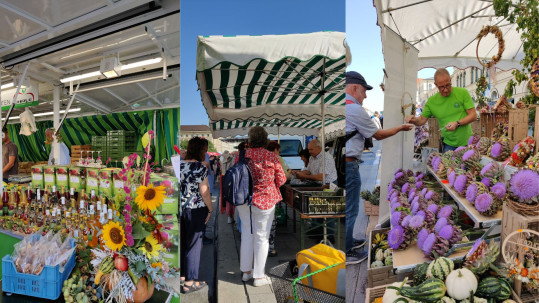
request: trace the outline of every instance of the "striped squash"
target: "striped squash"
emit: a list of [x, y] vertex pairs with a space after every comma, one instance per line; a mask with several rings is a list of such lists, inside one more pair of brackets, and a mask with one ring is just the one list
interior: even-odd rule
[[497, 301], [503, 301], [508, 299], [511, 295], [511, 288], [508, 282], [504, 280], [498, 278], [492, 277], [488, 277], [482, 280], [481, 280], [478, 286], [476, 294], [478, 296], [489, 299], [494, 299]]
[[437, 278], [443, 281], [445, 281], [445, 280], [450, 273], [454, 268], [454, 264], [453, 261], [448, 258], [444, 257], [440, 257], [430, 263], [427, 269], [427, 273], [426, 274], [427, 278]]
[[439, 279], [435, 278], [430, 278], [421, 284], [415, 287], [409, 287], [397, 288], [391, 286], [387, 288], [393, 289], [397, 289], [399, 294], [407, 298], [422, 302], [431, 303], [436, 303], [440, 301], [445, 296], [446, 292], [446, 287], [443, 281]]

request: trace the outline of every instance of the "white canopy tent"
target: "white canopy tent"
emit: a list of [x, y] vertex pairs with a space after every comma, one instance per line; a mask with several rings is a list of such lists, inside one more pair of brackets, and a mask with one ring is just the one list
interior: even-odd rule
[[223, 36], [199, 37], [197, 53], [197, 79], [203, 103], [209, 116], [214, 136], [229, 136], [245, 134], [250, 126], [259, 125], [266, 127], [272, 133], [301, 134], [311, 134], [319, 130], [324, 144], [325, 125], [345, 118], [344, 84], [347, 49], [344, 32], [318, 32], [307, 34], [221, 37]]
[[[436, 0], [373, 0], [381, 32], [385, 63], [388, 77], [385, 81], [385, 91], [384, 110], [386, 127], [392, 127], [405, 122], [401, 112], [401, 106], [411, 102], [406, 93], [416, 97], [417, 71], [423, 68], [438, 68], [451, 66], [461, 69], [469, 67], [482, 67], [476, 56], [477, 36], [484, 25], [496, 25], [502, 30], [505, 43], [505, 50], [496, 68], [507, 70], [521, 67], [519, 63], [523, 57], [522, 42], [514, 24], [495, 15], [492, 0], [456, 0], [452, 1]], [[381, 201], [387, 198], [387, 185], [391, 180], [396, 168], [412, 168], [413, 133], [399, 133], [399, 134], [383, 141], [381, 176]], [[492, 56], [498, 54], [498, 41], [492, 34], [482, 39], [478, 49], [478, 53], [482, 61], [490, 61]], [[389, 206], [383, 202], [380, 209], [379, 223], [383, 222], [389, 218]]]

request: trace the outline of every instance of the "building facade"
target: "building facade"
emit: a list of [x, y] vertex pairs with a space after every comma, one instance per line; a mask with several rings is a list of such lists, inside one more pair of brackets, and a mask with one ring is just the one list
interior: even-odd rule
[[209, 141], [213, 143], [217, 151], [221, 153], [225, 151], [225, 150], [232, 151], [237, 144], [232, 143], [218, 139], [214, 139], [212, 135], [210, 127], [207, 125], [180, 125], [180, 139], [181, 141], [185, 140], [189, 140], [196, 136], [205, 138]]

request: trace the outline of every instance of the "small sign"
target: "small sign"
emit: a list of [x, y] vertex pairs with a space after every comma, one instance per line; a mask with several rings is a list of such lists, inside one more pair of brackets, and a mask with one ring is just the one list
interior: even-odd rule
[[67, 181], [67, 175], [59, 174], [61, 175], [57, 175], [57, 181]]
[[33, 177], [33, 180], [43, 180], [43, 175], [39, 174], [35, 174], [31, 177]]
[[54, 175], [45, 175], [45, 182], [52, 182], [56, 181], [54, 179]]
[[75, 176], [70, 176], [70, 182], [73, 183], [80, 183], [80, 181], [79, 177]]
[[178, 155], [171, 157], [171, 161], [173, 166], [176, 177], [180, 180], [180, 162], [181, 164], [180, 156]]
[[[15, 102], [16, 104], [15, 108], [19, 108], [38, 105], [39, 101], [38, 100], [38, 91], [37, 86], [31, 86], [29, 87], [21, 88], [19, 92], [18, 96]], [[16, 88], [11, 89], [7, 90], [1, 92], [1, 96], [2, 110], [8, 110], [13, 102], [13, 98], [16, 92]]]
[[90, 179], [87, 179], [87, 185], [91, 187], [98, 187], [98, 183], [97, 179], [92, 178], [88, 178]]

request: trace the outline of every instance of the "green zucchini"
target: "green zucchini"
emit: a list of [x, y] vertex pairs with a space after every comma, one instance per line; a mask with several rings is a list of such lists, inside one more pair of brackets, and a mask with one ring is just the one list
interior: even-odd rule
[[405, 287], [399, 288], [391, 286], [387, 288], [389, 288], [398, 290], [398, 293], [403, 296], [414, 300], [429, 303], [436, 303], [440, 301], [445, 295], [446, 291], [446, 287], [443, 281], [439, 279], [435, 278], [430, 278], [425, 281], [419, 285], [414, 287]]

